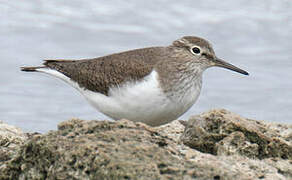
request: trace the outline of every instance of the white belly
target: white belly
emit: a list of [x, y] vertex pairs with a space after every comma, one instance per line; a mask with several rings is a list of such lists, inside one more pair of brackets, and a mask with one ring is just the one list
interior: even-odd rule
[[101, 112], [116, 120], [124, 118], [134, 121], [145, 123], [152, 126], [156, 126], [167, 123], [178, 118], [192, 106], [198, 97], [200, 91], [200, 87], [195, 87], [183, 96], [168, 98], [162, 91], [159, 86], [159, 83], [157, 77], [157, 73], [154, 71], [142, 81], [129, 83], [120, 87], [112, 88], [109, 91], [109, 96], [108, 96], [79, 87], [79, 85], [71, 80], [66, 76], [54, 70], [47, 69], [42, 71], [43, 72], [53, 75], [65, 81], [81, 92], [90, 103], [92, 105]]

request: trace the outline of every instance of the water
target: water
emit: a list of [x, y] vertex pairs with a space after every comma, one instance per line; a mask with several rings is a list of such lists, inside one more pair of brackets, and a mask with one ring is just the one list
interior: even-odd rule
[[292, 123], [292, 3], [288, 0], [263, 0], [255, 1], [241, 0], [237, 1], [229, 0], [222, 1], [210, 0], [185, 0], [177, 1], [173, 0], [123, 1], [106, 1], [52, 0], [48, 1], [44, 0], [35, 1], [27, 0], [18, 1], [14, 0], [0, 0], [0, 57], [1, 61], [0, 72], [0, 120], [19, 127], [27, 131], [45, 132], [52, 129], [56, 129], [57, 124], [73, 117], [84, 119], [109, 119], [93, 109], [76, 90], [60, 81], [46, 75], [20, 72], [18, 67], [26, 65], [39, 65], [42, 59], [53, 59], [57, 58], [74, 59], [96, 57], [125, 50], [145, 47], [167, 45], [184, 35], [195, 35], [204, 37], [211, 41], [218, 56], [250, 72], [248, 77], [220, 68], [212, 68], [205, 72], [202, 92], [198, 101], [181, 119], [186, 119], [190, 116], [214, 108], [225, 108], [246, 117], [265, 121]]

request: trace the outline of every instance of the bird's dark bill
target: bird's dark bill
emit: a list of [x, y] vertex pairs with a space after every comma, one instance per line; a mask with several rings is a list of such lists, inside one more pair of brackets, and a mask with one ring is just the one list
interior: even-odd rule
[[250, 75], [249, 74], [248, 72], [241, 69], [233, 65], [222, 60], [218, 58], [215, 60], [215, 65], [221, 67], [226, 68], [233, 71], [246, 75]]

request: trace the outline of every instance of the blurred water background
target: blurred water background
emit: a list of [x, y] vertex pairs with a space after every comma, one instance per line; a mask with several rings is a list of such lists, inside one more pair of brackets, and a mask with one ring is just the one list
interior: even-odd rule
[[198, 101], [181, 119], [186, 119], [190, 116], [214, 108], [225, 108], [246, 117], [265, 121], [292, 123], [292, 0], [260, 0], [256, 1], [242, 0], [225, 0], [221, 1], [213, 0], [153, 0], [143, 1], [129, 0], [125, 1], [115, 0], [100, 1], [62, 0], [40, 0], [36, 1], [28, 0], [0, 0], [0, 120], [30, 132], [36, 131], [43, 132], [56, 128], [58, 123], [73, 117], [90, 120], [95, 119], [108, 119], [91, 107], [79, 93], [68, 85], [54, 78], [41, 74], [20, 72], [18, 67], [26, 65], [39, 65], [43, 59], [55, 59], [59, 58], [70, 59], [91, 58], [136, 48], [168, 45], [174, 40], [186, 35], [195, 35], [203, 37], [211, 41], [218, 56], [250, 72], [250, 76], [245, 76], [220, 68], [210, 68], [204, 75], [202, 92]]

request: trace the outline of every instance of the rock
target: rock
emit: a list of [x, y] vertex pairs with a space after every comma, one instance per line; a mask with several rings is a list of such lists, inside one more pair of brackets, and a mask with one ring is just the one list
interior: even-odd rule
[[236, 154], [256, 159], [272, 158], [272, 157], [292, 160], [292, 146], [291, 133], [292, 125], [282, 125], [262, 122], [243, 118], [233, 113], [223, 110], [214, 110], [209, 112], [190, 118], [181, 139], [185, 145], [187, 145], [202, 152], [209, 153], [216, 155], [229, 155]]
[[27, 139], [27, 135], [22, 132], [22, 130], [13, 126], [9, 125], [6, 124], [1, 121], [0, 122], [0, 166], [4, 161], [8, 161], [13, 155], [22, 143]]
[[46, 134], [29, 136], [24, 144], [19, 142], [19, 146], [0, 169], [0, 179], [187, 179], [213, 180], [252, 179], [287, 179], [292, 178], [292, 163], [290, 154], [291, 142], [291, 126], [267, 123], [245, 119], [225, 110], [216, 110], [191, 118], [186, 124], [175, 121], [169, 124], [154, 128], [141, 123], [136, 123], [126, 120], [122, 120], [114, 122], [106, 121], [85, 121], [77, 119], [73, 119], [60, 124], [57, 131], [51, 131]]

